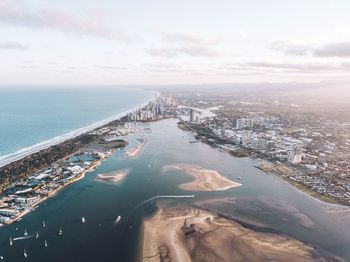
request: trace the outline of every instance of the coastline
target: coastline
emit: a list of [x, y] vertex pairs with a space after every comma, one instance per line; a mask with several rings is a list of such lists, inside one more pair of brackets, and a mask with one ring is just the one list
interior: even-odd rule
[[72, 184], [84, 178], [87, 172], [91, 172], [92, 171], [97, 167], [102, 164], [103, 160], [104, 160], [110, 156], [108, 154], [104, 159], [100, 159], [93, 162], [77, 176], [61, 186], [58, 187], [51, 191], [50, 191], [48, 195], [38, 199], [38, 201], [32, 204], [30, 209], [26, 209], [16, 215], [16, 217], [5, 223], [3, 223], [3, 226], [11, 224], [14, 222], [19, 221], [26, 215], [30, 213], [36, 209], [40, 204], [44, 202], [48, 199], [55, 196], [58, 192]]
[[254, 167], [271, 176], [272, 175], [279, 179], [283, 182], [288, 184], [291, 188], [297, 192], [306, 196], [315, 201], [321, 208], [327, 212], [350, 211], [350, 206], [335, 198], [320, 193], [312, 189], [306, 185], [299, 182], [290, 178], [289, 177], [279, 173], [278, 171], [269, 169], [264, 167], [264, 165], [256, 166]]
[[[124, 142], [120, 145], [115, 146], [107, 150], [108, 146], [104, 149], [108, 151], [106, 151], [101, 158], [101, 156], [93, 161], [87, 166], [84, 167], [81, 172], [70, 177], [61, 184], [58, 184], [56, 188], [52, 188], [45, 194], [39, 193], [37, 199], [24, 209], [17, 210], [15, 214], [8, 220], [0, 223], [0, 227], [6, 225], [10, 224], [14, 222], [23, 219], [21, 218], [37, 208], [39, 205], [50, 197], [53, 197], [57, 192], [73, 183], [74, 183], [85, 177], [86, 172], [90, 172], [100, 165], [104, 160], [112, 155], [112, 153], [121, 147], [125, 147], [125, 140]], [[14, 164], [19, 163], [43, 151], [47, 150], [51, 150], [57, 145], [62, 145], [71, 140], [78, 137], [86, 135], [90, 132], [111, 124], [122, 119], [127, 116], [131, 112], [133, 112], [148, 105], [152, 101], [156, 99], [160, 96], [160, 92], [156, 92], [156, 96], [149, 100], [145, 103], [139, 106], [122, 113], [89, 126], [88, 128], [85, 128], [79, 129], [79, 132], [75, 131], [73, 138], [69, 138], [65, 137], [63, 141], [49, 145], [45, 145], [48, 147], [42, 148], [36, 148], [37, 151], [24, 156], [17, 160], [13, 160], [7, 164], [0, 166], [0, 168], [12, 168]], [[60, 158], [55, 160], [56, 161], [46, 163], [47, 166], [64, 161], [79, 151], [79, 148], [74, 151], [63, 154]], [[44, 167], [42, 165], [40, 168], [36, 168], [37, 171], [42, 169]], [[75, 144], [82, 142], [80, 141], [76, 141], [72, 143]], [[78, 133], [83, 129], [84, 129], [84, 132]], [[69, 136], [73, 133], [68, 133]], [[87, 146], [91, 141], [86, 144]], [[3, 187], [4, 190], [7, 187]], [[1, 194], [4, 191], [0, 191]]]
[[150, 102], [156, 99], [160, 96], [160, 92], [154, 90], [154, 96], [141, 105], [137, 106], [105, 119], [92, 124], [69, 132], [35, 144], [31, 146], [23, 148], [12, 153], [4, 155], [0, 155], [0, 168], [38, 152], [42, 150], [50, 148], [52, 146], [57, 145], [66, 141], [70, 139], [75, 138], [81, 135], [85, 134], [112, 122], [118, 120], [139, 109], [146, 106]]

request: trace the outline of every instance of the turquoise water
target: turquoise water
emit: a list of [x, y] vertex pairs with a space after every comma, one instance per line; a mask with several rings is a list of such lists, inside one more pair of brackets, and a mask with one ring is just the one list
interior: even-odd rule
[[34, 150], [46, 146], [37, 144], [46, 141], [46, 145], [54, 138], [58, 141], [62, 139], [68, 133], [122, 113], [138, 106], [144, 103], [153, 97], [155, 93], [153, 91], [130, 88], [92, 87], [87, 88], [79, 87], [70, 88], [66, 87], [52, 88], [10, 88], [2, 87], [0, 90], [0, 164], [7, 159], [19, 157]]

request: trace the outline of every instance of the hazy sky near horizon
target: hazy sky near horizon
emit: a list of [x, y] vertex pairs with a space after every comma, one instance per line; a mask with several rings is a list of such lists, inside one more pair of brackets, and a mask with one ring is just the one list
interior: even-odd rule
[[191, 84], [233, 82], [283, 82], [287, 81], [310, 82], [327, 80], [350, 82], [350, 0], [344, 0], [194, 0], [129, 0], [125, 1], [111, 0], [0, 0], [0, 85], [25, 84], [170, 84], [187, 83]]

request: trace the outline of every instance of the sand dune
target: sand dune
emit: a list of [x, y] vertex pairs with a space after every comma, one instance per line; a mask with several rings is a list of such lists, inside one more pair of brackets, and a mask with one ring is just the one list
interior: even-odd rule
[[241, 186], [241, 184], [232, 181], [221, 175], [215, 170], [205, 169], [201, 166], [186, 164], [176, 164], [172, 165], [167, 165], [163, 167], [163, 172], [176, 171], [180, 171], [185, 173], [193, 177], [194, 179], [193, 181], [186, 183], [180, 185], [180, 188], [187, 190], [196, 191], [221, 191], [226, 190], [230, 188]]
[[258, 232], [248, 229], [233, 221], [217, 216], [210, 212], [192, 208], [182, 207], [175, 207], [171, 208], [162, 208], [152, 217], [144, 221], [143, 226], [143, 239], [142, 256], [141, 261], [146, 262], [166, 261], [171, 262], [186, 262], [195, 261], [208, 262], [221, 261], [225, 262], [240, 261], [293, 261], [297, 262], [316, 261], [325, 261], [314, 248], [306, 245], [292, 238], [276, 234]]

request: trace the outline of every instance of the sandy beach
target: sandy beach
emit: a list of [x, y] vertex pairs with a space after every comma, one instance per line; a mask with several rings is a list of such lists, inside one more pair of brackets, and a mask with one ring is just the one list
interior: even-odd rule
[[112, 183], [116, 183], [115, 184], [119, 183], [128, 175], [129, 171], [127, 170], [119, 170], [117, 171], [112, 173], [104, 174], [98, 174], [96, 178], [101, 181]]
[[193, 177], [194, 179], [193, 181], [179, 185], [181, 186], [179, 187], [185, 190], [198, 191], [221, 191], [240, 186], [242, 185], [240, 183], [234, 182], [219, 174], [216, 170], [206, 169], [200, 166], [187, 164], [175, 164], [163, 166], [162, 170], [165, 173], [173, 171], [180, 171], [184, 173]]
[[244, 227], [238, 223], [203, 210], [186, 207], [173, 207], [171, 208], [160, 208], [155, 215], [145, 220], [143, 224], [143, 242], [141, 256], [141, 261], [146, 262], [164, 261], [173, 262], [177, 261], [182, 262], [199, 261], [203, 262], [208, 261], [267, 261], [295, 261], [299, 262], [310, 261], [327, 261], [319, 255], [316, 249], [290, 237], [276, 234], [257, 232]]
[[144, 142], [140, 142], [142, 143], [138, 145], [138, 146], [131, 149], [126, 152], [126, 156], [131, 157], [136, 157], [141, 151], [146, 144], [147, 142], [147, 140], [142, 141]]

